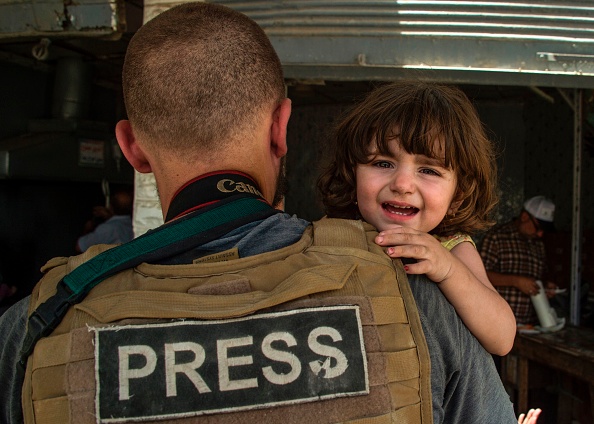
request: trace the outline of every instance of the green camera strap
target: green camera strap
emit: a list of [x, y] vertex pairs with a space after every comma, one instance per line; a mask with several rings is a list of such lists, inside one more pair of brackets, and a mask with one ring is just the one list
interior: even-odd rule
[[145, 262], [155, 262], [178, 254], [216, 239], [230, 231], [248, 223], [266, 218], [280, 212], [269, 205], [259, 197], [246, 193], [232, 196], [165, 224], [129, 242], [105, 251], [79, 266], [63, 278], [57, 286], [57, 292], [34, 311], [28, 319], [27, 332], [24, 340], [19, 363], [23, 369], [38, 340], [48, 335], [55, 329], [71, 306], [82, 301], [92, 288], [105, 279], [123, 270], [131, 268]]

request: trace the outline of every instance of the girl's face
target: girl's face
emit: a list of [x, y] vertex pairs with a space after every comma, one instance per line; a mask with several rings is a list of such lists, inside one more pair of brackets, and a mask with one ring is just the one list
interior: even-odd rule
[[438, 226], [447, 213], [452, 213], [455, 209], [452, 204], [456, 189], [456, 176], [451, 168], [446, 168], [442, 161], [422, 155], [409, 154], [401, 148], [398, 138], [390, 141], [390, 153], [387, 157], [378, 153], [372, 142], [369, 163], [356, 165], [356, 188], [359, 211], [365, 220], [381, 231], [400, 226], [408, 227], [423, 232], [429, 232]]

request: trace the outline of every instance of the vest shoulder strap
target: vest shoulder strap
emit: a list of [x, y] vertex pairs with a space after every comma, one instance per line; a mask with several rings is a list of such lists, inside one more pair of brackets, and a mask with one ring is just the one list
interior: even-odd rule
[[[432, 422], [432, 397], [430, 381], [431, 369], [430, 356], [417, 307], [400, 259], [393, 259], [394, 269], [397, 278], [400, 291], [405, 306], [412, 335], [417, 347], [416, 351], [420, 365], [420, 381], [421, 411], [423, 422]], [[337, 246], [354, 248], [377, 253], [383, 253], [382, 248], [375, 244], [373, 239], [377, 233], [371, 225], [359, 220], [352, 220], [334, 219], [325, 217], [314, 223], [314, 239], [313, 244], [317, 246]]]
[[355, 248], [368, 251], [368, 246], [365, 225], [362, 221], [356, 220], [351, 220], [337, 219], [325, 217], [320, 220], [313, 223], [314, 231], [314, 239], [313, 244], [319, 246], [337, 246]]
[[[354, 220], [325, 217], [313, 223], [313, 241], [312, 245], [320, 247], [324, 246], [351, 249], [350, 254], [355, 254], [360, 257], [362, 251], [368, 260], [378, 260], [378, 257], [384, 258], [388, 258], [385, 254], [383, 248], [375, 243], [375, 238], [379, 232], [371, 225], [361, 220]], [[402, 268], [400, 259], [393, 259], [392, 261], [396, 266], [397, 273]], [[398, 273], [398, 278], [406, 278], [406, 274], [402, 270], [402, 273]], [[356, 249], [360, 253], [355, 253]]]

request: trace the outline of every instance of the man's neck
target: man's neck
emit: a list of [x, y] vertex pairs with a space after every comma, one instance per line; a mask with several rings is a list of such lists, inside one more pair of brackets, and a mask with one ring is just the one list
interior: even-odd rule
[[192, 179], [185, 184], [175, 193], [167, 211], [166, 222], [180, 217], [186, 214], [217, 202], [224, 199], [241, 194], [251, 196], [267, 203], [262, 194], [256, 182], [247, 174], [236, 171], [225, 170], [223, 171], [217, 171], [202, 175]]

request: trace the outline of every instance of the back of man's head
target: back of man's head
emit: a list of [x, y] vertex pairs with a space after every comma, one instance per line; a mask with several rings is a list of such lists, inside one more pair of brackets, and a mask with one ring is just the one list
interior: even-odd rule
[[224, 6], [200, 2], [180, 4], [162, 13], [141, 27], [129, 43], [123, 71], [123, 90], [129, 120], [135, 132], [146, 144], [176, 152], [189, 161], [201, 153], [216, 151], [226, 142], [241, 139], [241, 134], [249, 134], [263, 111], [274, 109], [284, 97], [284, 81], [280, 61], [264, 31], [252, 20], [242, 14]]

